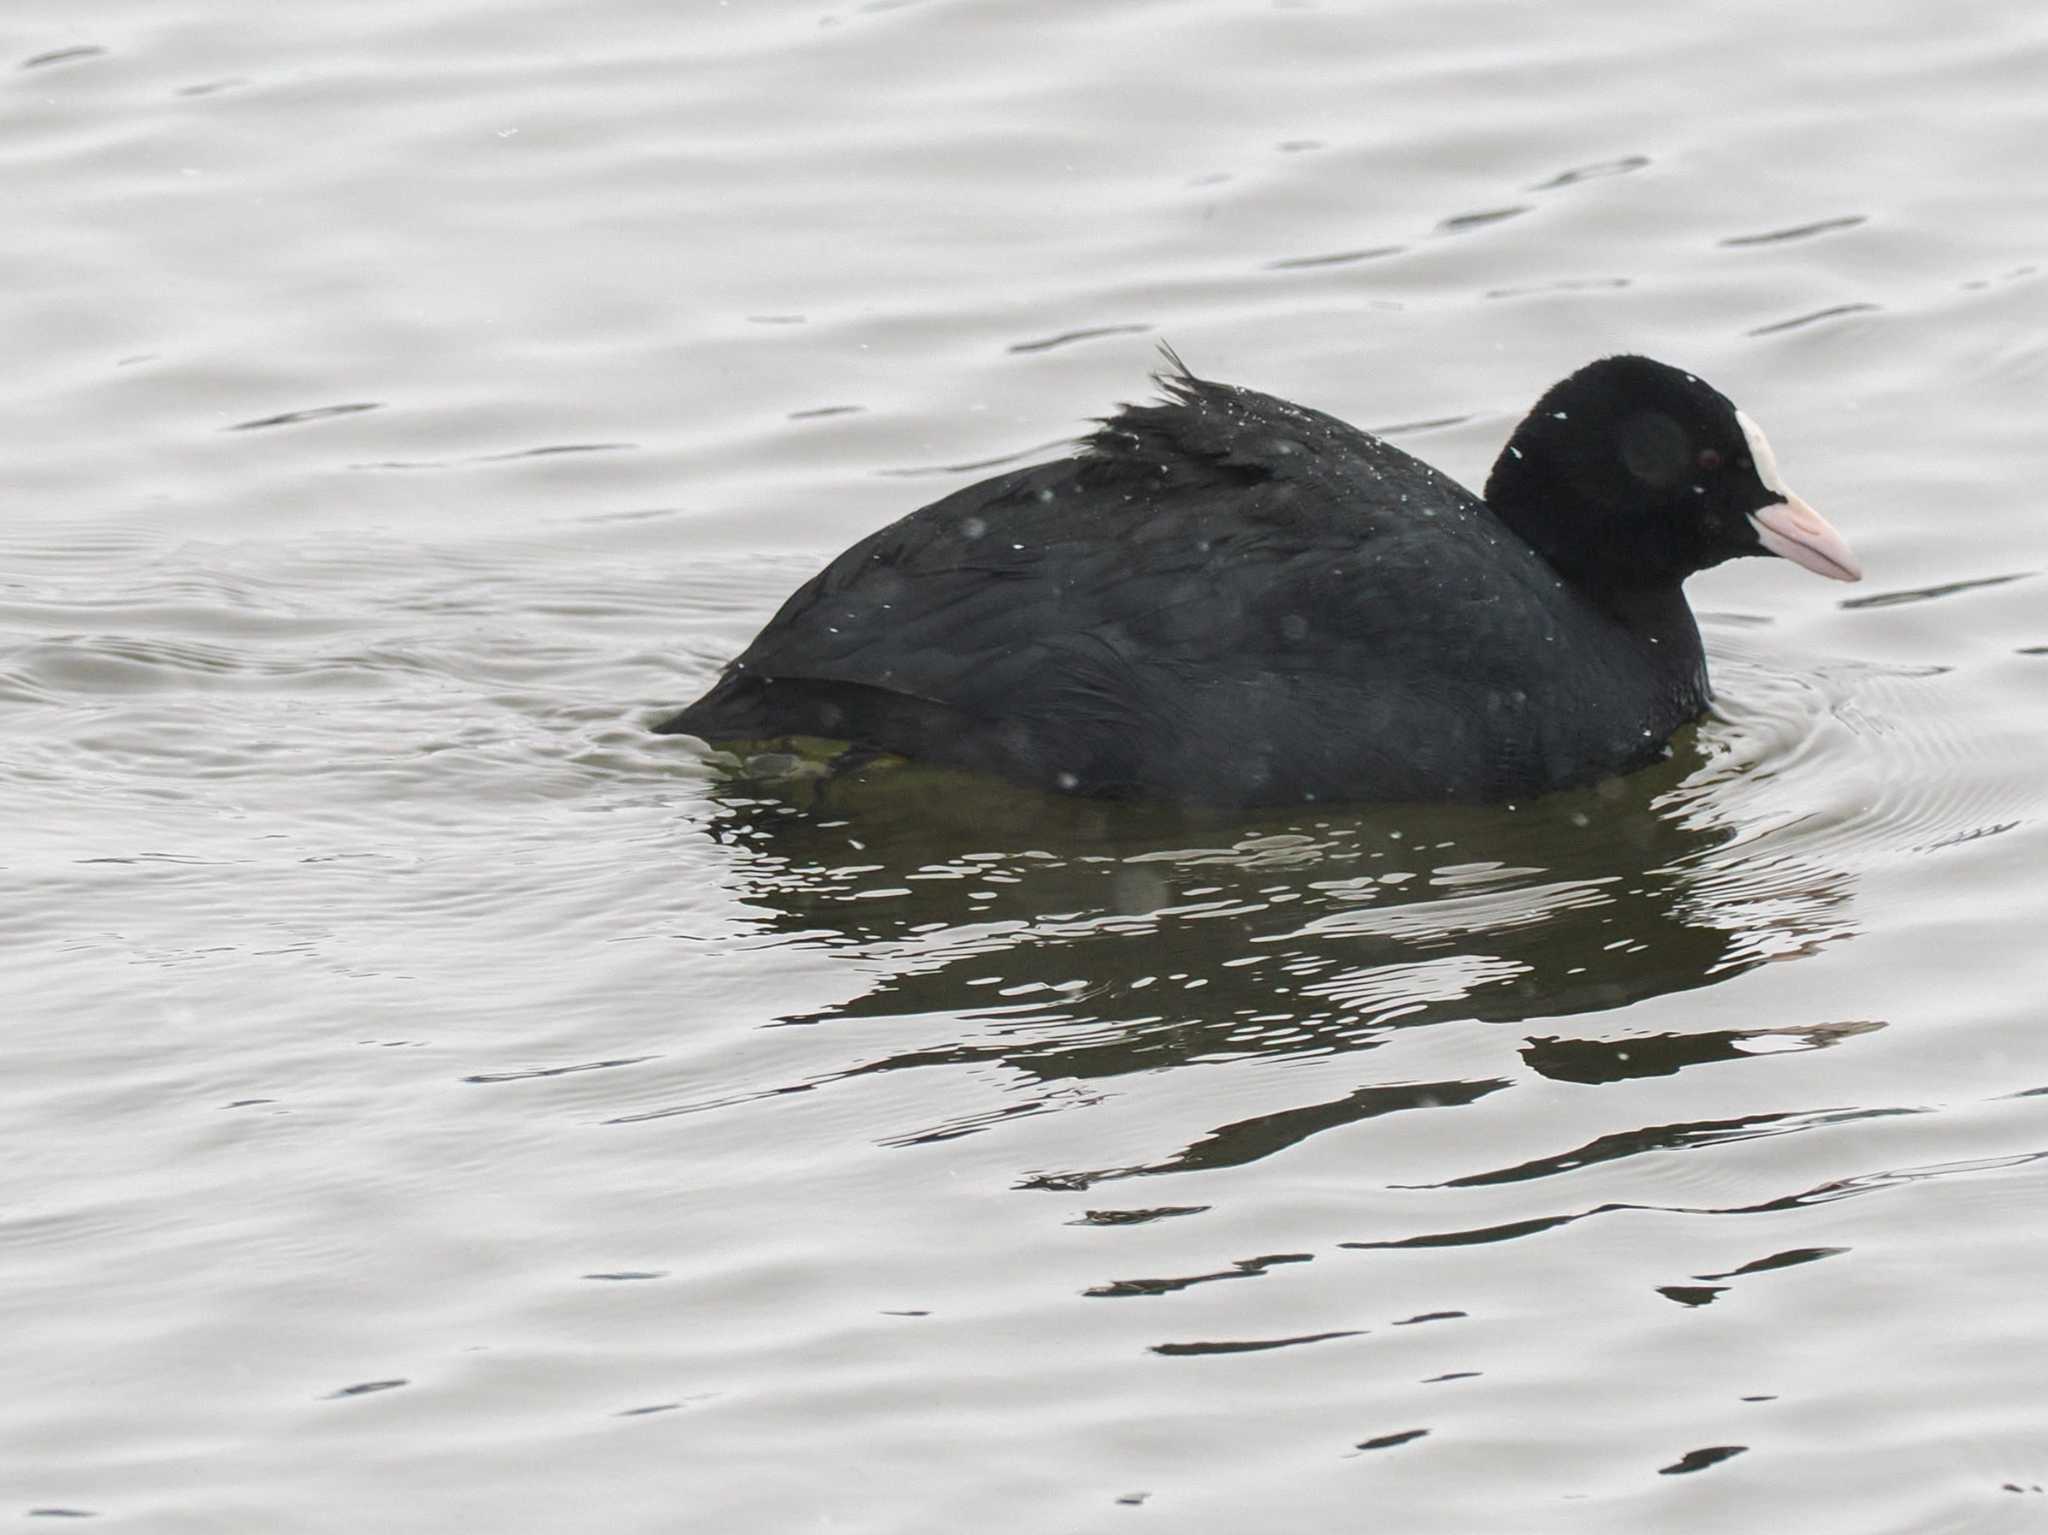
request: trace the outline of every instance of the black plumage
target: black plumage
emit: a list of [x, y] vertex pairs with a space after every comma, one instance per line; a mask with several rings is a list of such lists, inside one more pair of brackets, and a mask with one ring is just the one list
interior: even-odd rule
[[1640, 358], [1608, 358], [1555, 386], [1510, 439], [1482, 501], [1404, 451], [1316, 410], [1172, 369], [1159, 379], [1165, 398], [1108, 417], [1071, 458], [998, 476], [951, 494], [855, 544], [795, 593], [704, 697], [654, 728], [722, 743], [817, 736], [1072, 793], [1242, 805], [1313, 800], [1501, 799], [1587, 781], [1645, 763], [1710, 699], [1703, 649], [1679, 582], [1730, 555], [1765, 552], [1755, 512], [1788, 504], [1827, 528], [1780, 485], [1760, 434], [1720, 394], [1680, 371]]

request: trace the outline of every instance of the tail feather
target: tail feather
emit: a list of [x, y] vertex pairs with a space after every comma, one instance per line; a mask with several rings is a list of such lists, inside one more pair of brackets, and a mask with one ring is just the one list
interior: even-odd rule
[[947, 706], [864, 685], [797, 678], [765, 678], [746, 673], [729, 672], [698, 701], [651, 726], [655, 734], [691, 734], [712, 743], [763, 741], [798, 735], [833, 740], [909, 755], [929, 755], [956, 742], [969, 725], [964, 716]]

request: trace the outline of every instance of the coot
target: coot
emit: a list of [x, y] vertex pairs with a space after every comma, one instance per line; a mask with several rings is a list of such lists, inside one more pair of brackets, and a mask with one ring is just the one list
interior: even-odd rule
[[1711, 698], [1704, 652], [1681, 582], [1733, 556], [1776, 554], [1835, 580], [1858, 580], [1858, 562], [1840, 535], [1785, 485], [1758, 426], [1697, 376], [1637, 355], [1599, 359], [1552, 387], [1515, 430], [1489, 476], [1483, 501], [1388, 442], [1311, 408], [1194, 376], [1169, 351], [1158, 402], [1118, 410], [1065, 459], [1000, 475], [951, 494], [856, 543], [798, 590], [702, 698], [653, 728], [724, 744], [814, 736], [1069, 793], [1243, 806], [1309, 801], [1504, 800], [1585, 782], [1645, 765]]

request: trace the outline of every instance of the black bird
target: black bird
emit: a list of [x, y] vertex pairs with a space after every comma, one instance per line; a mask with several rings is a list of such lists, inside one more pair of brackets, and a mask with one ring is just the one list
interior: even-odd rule
[[1239, 805], [1316, 801], [1503, 800], [1595, 780], [1649, 763], [1711, 697], [1701, 639], [1680, 586], [1687, 576], [1735, 556], [1777, 554], [1835, 580], [1861, 577], [1841, 535], [1784, 485], [1763, 432], [1718, 391], [1685, 371], [1635, 355], [1599, 359], [1552, 387], [1511, 435], [1479, 500], [1424, 462], [1336, 418], [1262, 393], [1194, 377], [1169, 351], [1160, 400], [1108, 416], [1070, 458], [997, 476], [944, 497], [855, 544], [797, 591], [703, 697], [653, 728], [721, 744], [814, 736], [1073, 794]]

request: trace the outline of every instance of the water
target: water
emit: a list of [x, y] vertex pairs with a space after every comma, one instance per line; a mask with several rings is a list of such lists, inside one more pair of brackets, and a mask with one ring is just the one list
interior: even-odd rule
[[[2048, 521], [2041, 516], [2048, 23], [2024, 6], [1189, 4], [279, 4], [17, 4], [6, 27], [0, 657], [7, 1378], [0, 1511], [143, 1530], [1181, 1529], [1616, 1530], [2022, 1530], [2048, 1512], [2045, 959]], [[1848, 591], [1757, 561], [1694, 582], [1723, 705], [1664, 765], [1617, 787], [1497, 810], [1196, 816], [1058, 805], [909, 770], [812, 802], [737, 787], [645, 722], [694, 695], [819, 557], [1135, 394], [1162, 337], [1199, 368], [1377, 426], [1470, 484], [1539, 389], [1599, 351], [1638, 349], [1699, 370], [1766, 424], [1792, 482], [1849, 535], [1872, 575]]]

